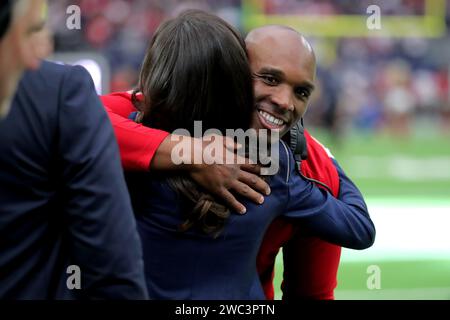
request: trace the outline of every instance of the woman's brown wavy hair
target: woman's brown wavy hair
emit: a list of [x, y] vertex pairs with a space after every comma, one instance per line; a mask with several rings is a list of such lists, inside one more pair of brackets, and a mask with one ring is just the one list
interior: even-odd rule
[[[171, 132], [177, 129], [186, 129], [194, 136], [194, 121], [202, 121], [203, 130], [214, 128], [225, 134], [225, 129], [249, 129], [254, 103], [251, 73], [243, 39], [235, 29], [219, 17], [197, 10], [189, 10], [162, 24], [156, 32], [148, 49], [140, 74], [138, 87], [133, 91], [133, 101], [136, 107], [143, 112], [142, 123], [147, 126]], [[187, 219], [179, 228], [184, 231], [195, 225], [208, 234], [218, 235], [229, 215], [229, 209], [206, 190], [203, 190], [186, 175], [177, 175], [169, 178], [169, 184], [185, 198]], [[143, 93], [143, 99], [140, 103], [136, 98], [137, 91]]]

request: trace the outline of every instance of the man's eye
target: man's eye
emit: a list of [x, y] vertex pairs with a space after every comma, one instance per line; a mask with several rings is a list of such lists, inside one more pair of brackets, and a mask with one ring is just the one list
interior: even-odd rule
[[310, 92], [309, 90], [303, 89], [299, 89], [297, 90], [296, 91], [296, 95], [299, 99], [303, 99], [304, 100], [309, 98], [311, 93]]
[[278, 84], [278, 80], [274, 77], [269, 75], [262, 75], [261, 77], [264, 81], [265, 82], [270, 85], [276, 85]]

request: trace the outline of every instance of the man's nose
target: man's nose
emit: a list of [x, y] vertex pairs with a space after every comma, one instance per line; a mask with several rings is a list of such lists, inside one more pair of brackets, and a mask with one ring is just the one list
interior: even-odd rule
[[285, 111], [293, 111], [294, 109], [294, 105], [293, 100], [292, 93], [289, 87], [284, 85], [281, 85], [276, 88], [272, 95], [272, 102]]

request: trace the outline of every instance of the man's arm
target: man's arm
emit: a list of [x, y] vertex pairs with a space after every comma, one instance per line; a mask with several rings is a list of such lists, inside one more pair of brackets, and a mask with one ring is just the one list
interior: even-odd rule
[[146, 127], [140, 124], [134, 122], [118, 114], [108, 105], [104, 104], [106, 110], [113, 126], [115, 134], [119, 147], [122, 165], [125, 170], [136, 171], [147, 171], [151, 168], [156, 170], [161, 169], [170, 169], [171, 163], [167, 163], [170, 159], [170, 147], [166, 142], [171, 140], [168, 132], [163, 131]]
[[[290, 217], [297, 218], [301, 217], [301, 224], [313, 234], [329, 242], [346, 247], [354, 249], [364, 249], [369, 247], [373, 244], [375, 237], [375, 227], [370, 217], [364, 200], [360, 192], [350, 179], [345, 176], [340, 181], [340, 199], [336, 199], [328, 192], [313, 185], [312, 183], [301, 178], [294, 172], [291, 176], [289, 190], [290, 199], [285, 216]], [[343, 171], [336, 163], [338, 171]]]
[[79, 265], [81, 272], [81, 290], [77, 291], [82, 298], [135, 299], [145, 299], [147, 295], [143, 271], [143, 264], [141, 246], [134, 219], [128, 194], [119, 160], [119, 155], [112, 128], [95, 92], [92, 81], [86, 71], [80, 67], [68, 68], [61, 86], [62, 90], [59, 103], [59, 149], [64, 199], [65, 219], [68, 231], [70, 254], [73, 264]]
[[[150, 128], [135, 123], [124, 117], [124, 112], [130, 111], [130, 105], [132, 106], [129, 95], [123, 94], [117, 94], [102, 97], [102, 101], [110, 117], [119, 144], [123, 165], [126, 170], [138, 170], [142, 171], [153, 170], [183, 170], [188, 171], [192, 179], [202, 186], [220, 197], [237, 212], [245, 212], [245, 208], [230, 191], [233, 191], [257, 203], [262, 203], [263, 199], [262, 194], [267, 195], [271, 192], [268, 184], [257, 175], [259, 168], [255, 166], [234, 164], [226, 165], [186, 164], [176, 165], [172, 160], [172, 151], [179, 141], [176, 136], [163, 131]], [[205, 143], [193, 143], [192, 153], [202, 153]], [[224, 144], [224, 154], [231, 151]]]

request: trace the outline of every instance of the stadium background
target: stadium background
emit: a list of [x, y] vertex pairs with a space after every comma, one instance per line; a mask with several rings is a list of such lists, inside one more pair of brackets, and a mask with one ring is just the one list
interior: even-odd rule
[[[305, 121], [307, 128], [327, 146], [364, 194], [377, 229], [377, 238], [374, 247], [364, 251], [343, 250], [336, 294], [336, 299], [450, 299], [450, 33], [450, 1], [442, 0], [335, 0], [260, 0], [185, 1], [176, 0], [49, 0], [49, 33], [42, 33], [50, 41], [40, 49], [43, 57], [55, 52], [52, 59], [85, 65], [93, 77], [99, 92], [128, 90], [135, 85], [139, 67], [152, 34], [163, 20], [189, 8], [197, 8], [216, 13], [244, 32], [261, 24], [282, 23], [296, 28], [307, 36], [315, 49], [318, 59], [318, 88], [313, 97]], [[81, 29], [70, 30], [66, 24], [68, 18], [67, 7], [76, 4], [81, 10]], [[381, 10], [381, 30], [370, 30], [366, 23], [370, 15], [366, 9], [371, 5], [378, 5]], [[282, 297], [279, 287], [282, 271], [281, 254], [277, 259], [276, 298]], [[373, 271], [380, 272], [380, 288], [370, 288]]]

